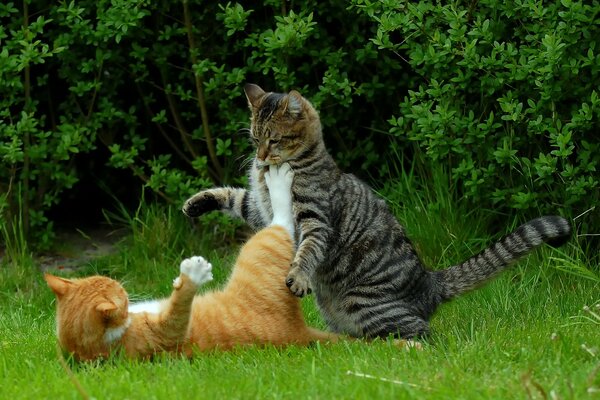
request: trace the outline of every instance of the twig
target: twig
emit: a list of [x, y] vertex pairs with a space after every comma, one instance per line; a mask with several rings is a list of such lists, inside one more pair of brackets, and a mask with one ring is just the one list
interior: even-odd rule
[[471, 22], [473, 13], [474, 10], [476, 5], [478, 4], [479, 0], [475, 0], [473, 1], [472, 1], [469, 7], [467, 15], [467, 22]]
[[584, 342], [582, 345], [581, 343], [581, 348], [593, 357], [597, 357], [595, 356], [597, 355], [595, 349], [593, 348], [588, 347]]
[[[133, 165], [128, 163], [128, 167], [133, 171], [134, 175], [141, 179], [144, 183], [148, 184], [151, 180], [137, 168]], [[155, 192], [165, 200], [169, 203], [173, 204], [174, 200], [172, 199], [167, 195], [163, 192], [158, 189], [154, 189], [154, 193]], [[100, 141], [105, 147], [109, 148], [109, 144], [99, 136]]]
[[98, 91], [98, 85], [101, 78], [102, 73], [103, 69], [103, 61], [101, 60], [99, 69], [95, 79], [94, 91], [91, 98], [87, 113], [85, 117], [85, 121], [88, 122], [91, 116], [95, 103]]
[[[592, 310], [593, 309], [586, 305], [583, 308], [583, 310], [587, 312], [599, 322], [600, 322], [600, 314], [597, 313]], [[594, 307], [600, 311], [600, 303], [599, 303]]]
[[92, 399], [84, 389], [66, 362], [62, 353], [62, 351], [57, 341], [56, 346], [58, 359], [61, 366], [67, 375], [69, 379], [72, 383], [83, 399], [87, 400]]
[[425, 386], [407, 382], [379, 377], [367, 374], [352, 371], [348, 370], [345, 375], [355, 376], [361, 378], [372, 379], [395, 384], [399, 385], [403, 385], [415, 388], [425, 389], [428, 390], [432, 390], [432, 388]]
[[195, 160], [198, 156], [193, 146], [188, 137], [190, 136], [181, 119], [174, 100], [170, 90], [166, 89], [168, 85], [166, 79], [166, 75], [164, 68], [160, 67], [160, 74], [163, 86], [165, 88], [164, 92], [174, 121], [183, 141], [185, 146]]
[[593, 211], [594, 209], [595, 211], [596, 206], [592, 206], [592, 207], [575, 217], [573, 220], [576, 220], [589, 212]]
[[[175, 143], [167, 133], [162, 127], [160, 123], [155, 122], [156, 127], [167, 142], [168, 142], [172, 149], [176, 152], [179, 157], [187, 163], [191, 165], [191, 161]], [[153, 119], [155, 115], [151, 109], [144, 95], [138, 82], [136, 82], [135, 85], [137, 90], [144, 105], [146, 111], [149, 116]]]
[[[209, 126], [208, 113], [206, 107], [205, 99], [203, 91], [203, 83], [201, 74], [194, 72], [194, 77], [199, 107], [201, 114], [203, 132], [211, 161], [216, 172], [219, 177], [219, 182], [223, 177], [223, 170], [217, 158], [214, 145]], [[196, 51], [196, 47], [193, 35], [191, 19], [189, 9], [188, 0], [183, 0], [184, 21], [187, 34], [191, 60], [193, 65], [197, 65]]]
[[[150, 180], [146, 175], [139, 171], [139, 169], [130, 164], [129, 163], [129, 168], [131, 169], [135, 176], [136, 176], [141, 179], [144, 183], [149, 184]], [[167, 195], [165, 193], [158, 189], [153, 189], [156, 193], [166, 201], [169, 203], [173, 204], [175, 203], [173, 199], [172, 199]]]
[[534, 393], [529, 386], [533, 386], [543, 398], [543, 399], [547, 399], [548, 397], [542, 385], [535, 381], [531, 377], [531, 372], [528, 372], [521, 377], [521, 381], [529, 399], [534, 399]]
[[[23, 225], [22, 229], [27, 237], [29, 229], [29, 193], [30, 155], [29, 157], [31, 143], [29, 130], [26, 128], [24, 132], [23, 145], [23, 170], [22, 174], [23, 178], [23, 208], [22, 212], [23, 218]], [[27, 113], [30, 111], [31, 101], [30, 67], [28, 62], [24, 70], [25, 109]], [[26, 40], [29, 39], [29, 17], [28, 2], [27, 0], [23, 0], [23, 26], [26, 36]]]

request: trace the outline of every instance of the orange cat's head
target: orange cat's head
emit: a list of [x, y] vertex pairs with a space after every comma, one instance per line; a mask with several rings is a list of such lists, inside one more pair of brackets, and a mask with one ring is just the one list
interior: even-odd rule
[[73, 354], [77, 360], [90, 360], [108, 355], [114, 342], [118, 341], [129, 325], [127, 293], [119, 283], [107, 277], [95, 276], [79, 279], [67, 279], [45, 274], [45, 280], [57, 297], [57, 314], [56, 318], [58, 339], [63, 350]]
[[298, 92], [293, 90], [286, 94], [267, 92], [255, 84], [246, 84], [244, 90], [252, 113], [251, 122], [251, 138], [256, 149], [256, 157], [258, 161], [271, 165], [278, 165], [301, 157], [304, 152], [309, 149], [316, 143], [322, 140], [320, 120], [317, 112], [308, 100], [301, 96]]

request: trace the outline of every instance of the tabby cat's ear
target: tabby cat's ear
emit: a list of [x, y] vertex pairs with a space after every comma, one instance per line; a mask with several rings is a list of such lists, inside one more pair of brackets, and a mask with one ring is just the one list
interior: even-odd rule
[[44, 277], [48, 285], [58, 298], [62, 296], [75, 284], [71, 280], [59, 277], [46, 273]]
[[287, 102], [286, 108], [288, 112], [294, 117], [298, 117], [302, 111], [302, 105], [303, 99], [299, 92], [293, 90], [289, 92], [289, 93], [286, 99], [286, 104]]
[[244, 91], [250, 106], [256, 108], [258, 105], [260, 99], [265, 95], [265, 91], [257, 85], [253, 84], [246, 84], [244, 87]]
[[96, 310], [102, 314], [105, 318], [109, 318], [113, 316], [114, 312], [116, 311], [118, 307], [112, 302], [108, 301], [100, 303], [96, 306]]

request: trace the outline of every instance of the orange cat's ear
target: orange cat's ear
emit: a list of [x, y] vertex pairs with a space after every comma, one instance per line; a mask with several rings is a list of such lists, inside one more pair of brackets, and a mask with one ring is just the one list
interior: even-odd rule
[[113, 303], [108, 301], [107, 302], [103, 302], [99, 304], [96, 306], [96, 310], [102, 314], [105, 318], [109, 318], [113, 316], [114, 312], [119, 308]]
[[285, 100], [287, 104], [286, 103], [286, 108], [289, 114], [295, 117], [297, 117], [301, 114], [302, 110], [302, 105], [303, 99], [299, 92], [293, 90], [289, 92], [289, 93]]
[[246, 84], [244, 87], [244, 91], [248, 101], [249, 105], [254, 108], [258, 106], [260, 99], [265, 95], [265, 91], [257, 85], [253, 84]]
[[44, 277], [48, 285], [55, 294], [59, 297], [63, 296], [74, 284], [71, 280], [59, 277], [46, 273]]

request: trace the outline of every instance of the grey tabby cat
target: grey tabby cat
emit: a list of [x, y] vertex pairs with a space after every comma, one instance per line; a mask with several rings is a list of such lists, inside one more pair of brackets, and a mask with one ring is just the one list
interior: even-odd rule
[[292, 187], [295, 221], [300, 232], [298, 249], [285, 283], [295, 295], [300, 297], [314, 290], [319, 308], [331, 331], [359, 337], [373, 337], [393, 335], [410, 338], [428, 333], [430, 316], [441, 303], [479, 286], [519, 258], [545, 242], [557, 245], [567, 240], [571, 231], [568, 221], [558, 216], [546, 216], [529, 221], [479, 254], [462, 263], [440, 271], [430, 271], [424, 268], [403, 229], [382, 199], [378, 198], [368, 186], [352, 175], [341, 172], [325, 148], [318, 114], [311, 104], [296, 91], [285, 94], [264, 92], [258, 85], [246, 84], [245, 91], [252, 114], [250, 134], [256, 149], [256, 154], [249, 172], [249, 189], [223, 187], [202, 191], [187, 200], [183, 208], [184, 214], [194, 217], [213, 210], [220, 210], [244, 219], [254, 229], [262, 228], [273, 218], [264, 173], [268, 166], [289, 163], [295, 175]]

